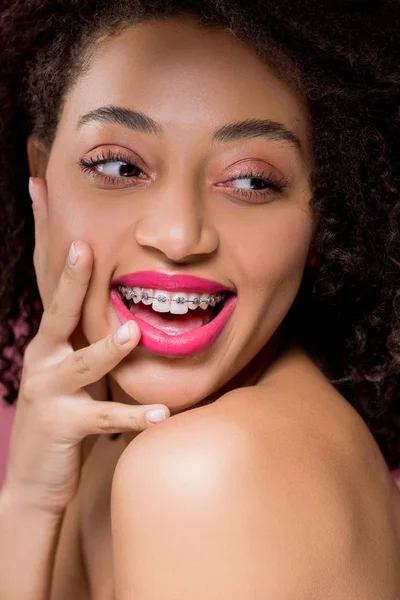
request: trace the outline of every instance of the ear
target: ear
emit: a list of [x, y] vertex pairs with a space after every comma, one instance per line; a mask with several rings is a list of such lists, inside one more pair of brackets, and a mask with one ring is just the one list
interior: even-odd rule
[[31, 177], [39, 177], [45, 179], [45, 175], [49, 156], [49, 153], [43, 141], [39, 139], [36, 135], [32, 134], [28, 137], [27, 144], [27, 152], [29, 171]]

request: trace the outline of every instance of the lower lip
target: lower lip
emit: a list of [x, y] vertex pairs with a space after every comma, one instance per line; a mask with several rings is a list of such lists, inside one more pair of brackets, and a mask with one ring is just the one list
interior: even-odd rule
[[112, 289], [109, 296], [122, 325], [129, 320], [135, 320], [141, 329], [141, 338], [138, 345], [152, 352], [166, 355], [179, 356], [184, 356], [203, 351], [209, 348], [216, 339], [221, 333], [235, 309], [238, 297], [234, 295], [228, 298], [219, 314], [211, 321], [207, 324], [201, 327], [177, 336], [171, 336], [140, 319], [134, 316], [125, 305], [116, 290]]

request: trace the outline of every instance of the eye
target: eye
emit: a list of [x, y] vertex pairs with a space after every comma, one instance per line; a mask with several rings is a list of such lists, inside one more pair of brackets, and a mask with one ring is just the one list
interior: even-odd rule
[[241, 174], [237, 177], [218, 185], [222, 185], [231, 189], [234, 194], [247, 198], [251, 198], [260, 197], [265, 199], [267, 196], [271, 196], [273, 193], [282, 194], [288, 184], [287, 180], [284, 178], [278, 179], [266, 174], [262, 172], [250, 170]]
[[261, 177], [251, 176], [246, 176], [248, 177], [242, 176], [244, 177], [237, 178], [233, 180], [238, 184], [237, 189], [257, 190], [257, 189], [261, 190], [266, 189], [271, 187], [271, 180], [262, 179]]
[[97, 163], [97, 170], [102, 173], [108, 176], [115, 177], [128, 177], [137, 176], [140, 171], [136, 165], [123, 161], [110, 161], [112, 162], [101, 164], [103, 163]]
[[120, 151], [116, 152], [110, 149], [106, 152], [102, 151], [98, 154], [87, 159], [82, 158], [78, 161], [79, 165], [83, 172], [87, 173], [92, 177], [99, 180], [104, 183], [114, 185], [126, 184], [128, 180], [143, 179], [144, 172], [135, 164], [133, 157], [129, 157]]

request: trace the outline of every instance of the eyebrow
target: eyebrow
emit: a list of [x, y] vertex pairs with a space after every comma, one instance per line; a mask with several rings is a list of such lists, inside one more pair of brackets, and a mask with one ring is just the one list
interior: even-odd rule
[[163, 133], [162, 127], [155, 121], [143, 113], [120, 107], [111, 105], [95, 109], [81, 116], [78, 121], [77, 129], [84, 125], [92, 122], [107, 123], [112, 123], [124, 126], [138, 132], [155, 135], [161, 137]]
[[[281, 123], [271, 120], [251, 119], [241, 121], [225, 125], [214, 130], [211, 138], [213, 142], [223, 142], [238, 141], [258, 137], [265, 137], [272, 140], [281, 141], [290, 145], [297, 151], [302, 152], [303, 148], [300, 139], [294, 132], [287, 128]], [[81, 116], [78, 121], [77, 129], [91, 122], [118, 124], [138, 132], [162, 137], [164, 132], [162, 126], [150, 117], [141, 112], [117, 106], [110, 105], [95, 109]]]

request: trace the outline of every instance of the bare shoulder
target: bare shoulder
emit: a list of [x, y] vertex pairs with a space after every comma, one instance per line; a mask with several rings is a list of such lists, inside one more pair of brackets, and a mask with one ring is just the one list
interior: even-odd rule
[[[206, 581], [205, 596], [211, 582], [220, 598], [242, 598], [270, 593], [275, 598], [308, 598], [311, 592], [318, 598], [380, 598], [394, 600], [400, 593], [398, 566], [400, 559], [399, 516], [399, 496], [379, 449], [361, 418], [324, 378], [306, 355], [294, 352], [275, 364], [260, 385], [234, 390], [214, 403], [179, 414], [138, 436], [127, 448], [118, 463], [113, 483], [112, 510], [114, 514], [116, 565], [122, 581], [139, 581], [146, 569], [154, 566], [154, 547], [163, 566], [163, 583], [178, 561], [184, 560], [187, 582], [196, 581], [200, 599], [202, 582]], [[137, 543], [143, 550], [136, 567], [130, 562], [124, 573], [125, 556], [129, 556], [129, 523]], [[169, 590], [185, 589], [183, 580], [171, 580]], [[143, 512], [151, 509], [151, 529]], [[229, 591], [223, 573], [230, 568]], [[189, 590], [193, 596], [193, 582]]]

